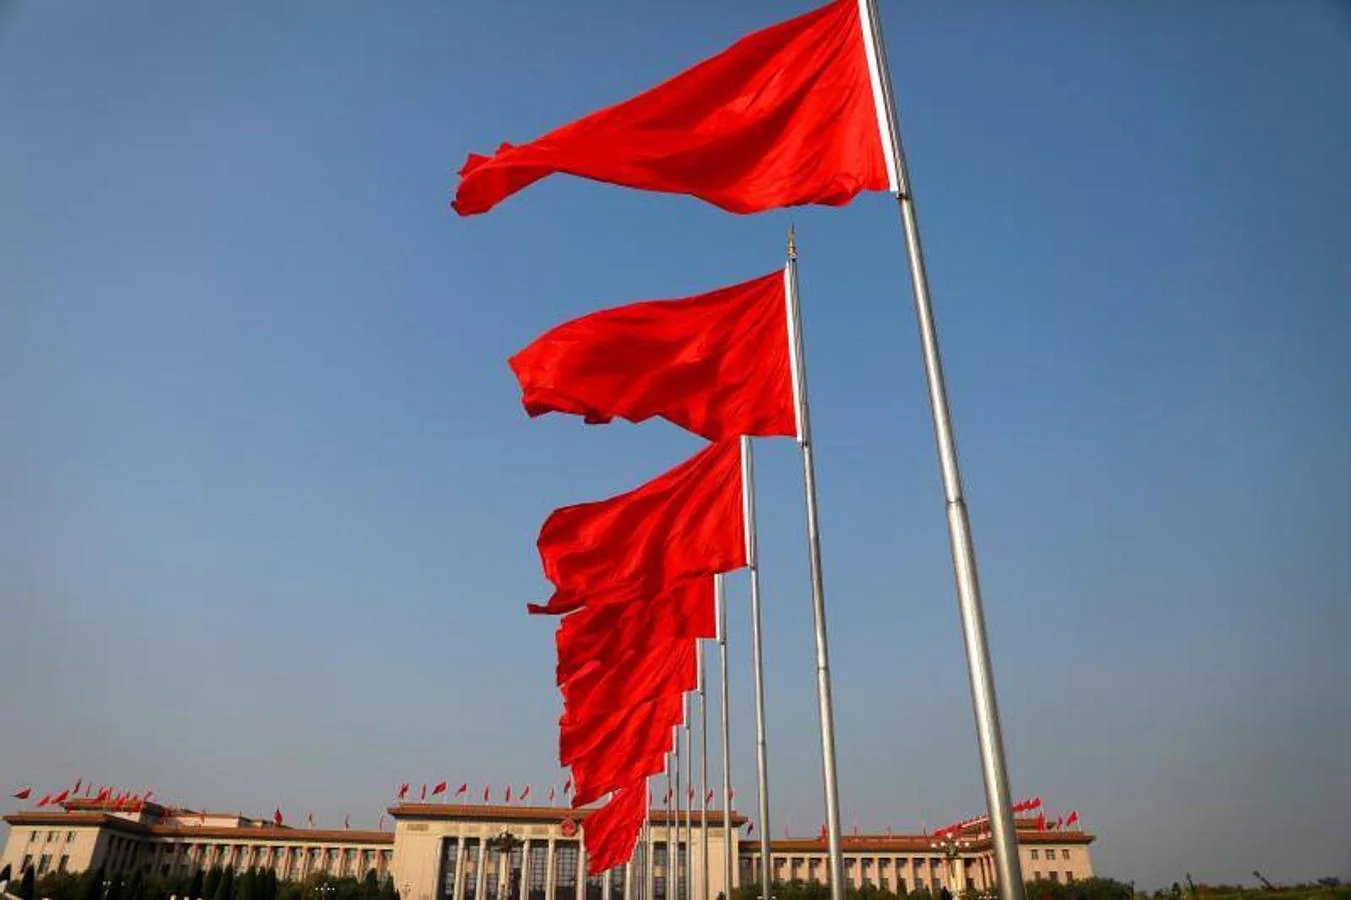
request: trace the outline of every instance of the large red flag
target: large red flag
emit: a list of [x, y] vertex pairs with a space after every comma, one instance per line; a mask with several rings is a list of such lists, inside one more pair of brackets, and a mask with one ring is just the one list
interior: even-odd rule
[[661, 641], [635, 650], [620, 658], [606, 663], [591, 662], [561, 687], [567, 716], [583, 719], [608, 710], [627, 709], [641, 702], [669, 694], [694, 690], [697, 686], [696, 642], [689, 640]]
[[720, 53], [640, 95], [587, 116], [517, 148], [504, 143], [492, 158], [471, 154], [464, 166], [453, 207], [461, 216], [487, 211], [505, 198], [555, 171], [651, 191], [690, 194], [738, 214], [803, 204], [844, 205], [862, 190], [896, 190], [895, 166], [882, 135], [884, 115], [870, 28], [861, 13], [862, 0], [838, 1], [747, 36]]
[[663, 640], [709, 638], [716, 636], [716, 615], [713, 579], [707, 576], [695, 576], [672, 585], [659, 597], [650, 602], [588, 606], [563, 618], [556, 632], [555, 640], [557, 653], [556, 682], [562, 685], [588, 663], [613, 661], [639, 647]]
[[618, 416], [636, 423], [657, 415], [714, 442], [746, 436], [793, 436], [797, 435], [783, 272], [777, 271], [747, 282], [682, 299], [643, 302], [592, 313], [553, 328], [509, 360], [523, 392], [523, 404], [531, 417], [555, 411], [583, 415], [589, 424], [605, 423]]
[[24, 800], [28, 799], [31, 795], [32, 790], [31, 787], [25, 787], [10, 795], [15, 799]]
[[638, 834], [646, 814], [646, 779], [641, 779], [616, 791], [605, 805], [590, 813], [583, 822], [583, 831], [587, 852], [587, 875], [595, 875], [628, 862], [636, 845]]
[[628, 602], [659, 595], [668, 586], [685, 577], [735, 570], [746, 565], [742, 508], [741, 460], [739, 440], [712, 444], [689, 459], [638, 488], [610, 499], [556, 509], [544, 523], [537, 541], [545, 574], [557, 589], [546, 606], [529, 605], [531, 613], [563, 613], [591, 603]]
[[681, 698], [676, 694], [641, 703], [629, 709], [605, 713], [586, 719], [571, 719], [565, 714], [560, 723], [560, 761], [565, 765], [571, 765], [575, 787], [571, 803], [574, 808], [584, 806], [638, 779], [662, 771], [664, 754], [671, 748], [672, 727], [681, 721]]

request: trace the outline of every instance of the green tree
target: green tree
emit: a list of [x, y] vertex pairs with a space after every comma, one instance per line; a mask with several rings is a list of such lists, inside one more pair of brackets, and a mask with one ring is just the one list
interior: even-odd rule
[[79, 900], [101, 900], [103, 892], [103, 883], [106, 878], [105, 868], [101, 866], [96, 869], [87, 871], [82, 878], [77, 894]]
[[38, 880], [35, 888], [38, 897], [53, 900], [78, 900], [81, 883], [80, 875], [67, 871], [60, 872], [50, 872], [45, 876]]
[[234, 878], [234, 871], [232, 866], [227, 866], [223, 871], [214, 896], [214, 900], [233, 900], [235, 876]]
[[378, 900], [380, 892], [379, 880], [374, 869], [368, 869], [362, 881], [361, 888], [359, 894], [360, 900]]
[[137, 869], [133, 874], [128, 884], [126, 892], [126, 900], [144, 900], [145, 890], [144, 878], [140, 869]]
[[380, 900], [399, 900], [399, 896], [397, 890], [395, 889], [392, 876], [386, 875], [380, 891]]
[[211, 867], [206, 876], [203, 889], [201, 896], [204, 900], [214, 900], [221, 880], [223, 876], [223, 872], [220, 866], [216, 865]]
[[186, 896], [192, 900], [203, 900], [204, 896], [204, 874], [202, 869], [198, 868], [194, 873], [187, 889]]
[[123, 900], [122, 882], [120, 876], [114, 875], [111, 879], [106, 893], [105, 900]]
[[23, 871], [18, 895], [21, 900], [35, 900], [36, 897], [34, 869], [30, 866]]

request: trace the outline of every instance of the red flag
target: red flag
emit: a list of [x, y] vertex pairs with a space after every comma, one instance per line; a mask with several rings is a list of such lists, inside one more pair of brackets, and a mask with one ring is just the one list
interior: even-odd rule
[[610, 663], [635, 649], [659, 640], [709, 638], [717, 636], [713, 579], [706, 576], [694, 576], [668, 587], [660, 597], [648, 602], [588, 606], [562, 618], [555, 636], [557, 655], [556, 682], [561, 685], [576, 675], [588, 662]]
[[505, 789], [505, 800], [506, 804], [510, 804], [512, 795], [511, 786], [507, 785]]
[[65, 802], [71, 792], [67, 789], [62, 791], [50, 800], [51, 805], [59, 805]]
[[691, 785], [687, 790], [687, 802], [692, 806], [693, 801], [695, 793], [693, 788]]
[[530, 605], [531, 613], [564, 613], [592, 603], [631, 602], [638, 598], [659, 596], [665, 587], [685, 577], [733, 570], [746, 566], [742, 514], [741, 458], [739, 441], [725, 441], [708, 447], [639, 488], [605, 500], [554, 510], [542, 527], [538, 543], [546, 576], [558, 588], [546, 606]]
[[1054, 827], [1057, 830], [1061, 829], [1064, 824], [1064, 819], [1063, 815], [1058, 817]]
[[12, 794], [12, 798], [20, 800], [27, 800], [31, 795], [32, 790], [31, 787], [25, 787]]
[[503, 144], [492, 158], [469, 155], [453, 206], [462, 216], [486, 211], [505, 198], [555, 171], [646, 190], [693, 195], [730, 211], [744, 213], [802, 204], [844, 205], [861, 190], [896, 190], [895, 166], [883, 142], [884, 119], [869, 25], [861, 18], [858, 0], [840, 0], [748, 36], [721, 52], [640, 95], [587, 116], [520, 147]]
[[154, 793], [153, 789], [145, 795], [143, 799], [146, 803], [150, 801]]
[[709, 789], [706, 794], [705, 799], [705, 804], [712, 804], [714, 796], [714, 791], [711, 789]]
[[432, 796], [436, 796], [445, 792], [448, 788], [448, 784], [446, 781], [442, 781], [435, 784], [431, 792]]
[[76, 779], [76, 781], [71, 791], [71, 795], [78, 795], [79, 791], [82, 784], [82, 777]]
[[92, 783], [86, 783], [85, 788], [85, 797], [87, 798], [91, 796], [92, 790]]
[[490, 792], [490, 787], [487, 785], [485, 785], [483, 796], [483, 801], [485, 804], [489, 802]]
[[1072, 826], [1074, 824], [1080, 819], [1077, 810], [1070, 812], [1064, 823], [1066, 827]]
[[101, 787], [95, 799], [98, 802], [103, 802], [108, 800], [111, 794], [111, 788]]
[[552, 805], [556, 800], [556, 787], [552, 786], [551, 785], [549, 795], [549, 801]]
[[520, 794], [518, 799], [523, 802], [529, 797], [531, 790], [530, 784], [529, 786], [528, 784]]
[[313, 828], [315, 823], [315, 817], [313, 812], [307, 813], [307, 822], [310, 827]]
[[350, 814], [346, 814], [344, 820], [344, 829], [350, 829]]
[[509, 360], [523, 393], [523, 404], [531, 417], [555, 411], [581, 415], [591, 424], [607, 423], [617, 416], [637, 423], [657, 415], [712, 441], [733, 440], [742, 435], [797, 436], [783, 272], [777, 271], [746, 282], [684, 299], [642, 302], [595, 312], [553, 328]]
[[467, 783], [462, 783], [459, 787], [455, 793], [454, 797], [459, 797], [467, 793]]
[[670, 748], [672, 727], [681, 719], [681, 698], [674, 695], [638, 704], [631, 709], [603, 714], [592, 720], [569, 721], [566, 714], [560, 724], [560, 761], [571, 766], [576, 785], [571, 804], [575, 808], [584, 806], [638, 779], [662, 771], [664, 754]]
[[424, 783], [421, 785], [420, 798], [421, 801], [425, 801], [427, 796], [427, 785], [428, 784]]
[[[747, 834], [748, 836], [753, 833], [755, 829], [755, 825], [753, 820], [747, 820]], [[857, 834], [857, 827], [855, 831]]]
[[583, 823], [584, 838], [587, 851], [587, 875], [595, 875], [628, 862], [633, 852], [646, 811], [645, 794], [645, 779], [640, 779], [614, 792], [607, 803], [587, 816]]
[[669, 805], [672, 797], [672, 789], [668, 787], [668, 788], [663, 796], [663, 805]]
[[697, 648], [692, 640], [657, 642], [645, 648], [636, 650], [609, 664], [590, 663], [562, 686], [566, 717], [585, 718], [604, 711], [629, 709], [637, 703], [670, 694], [693, 690], [697, 687]]
[[1037, 827], [1039, 831], [1043, 831], [1047, 830], [1047, 820], [1045, 812], [1041, 812], [1037, 820]]
[[273, 820], [276, 826], [282, 826], [284, 820], [283, 815], [278, 806], [274, 811]]
[[402, 783], [398, 790], [398, 800], [405, 800], [410, 788], [409, 783]]
[[572, 791], [573, 787], [573, 780], [570, 776], [565, 782], [563, 789], [564, 794], [567, 795]]

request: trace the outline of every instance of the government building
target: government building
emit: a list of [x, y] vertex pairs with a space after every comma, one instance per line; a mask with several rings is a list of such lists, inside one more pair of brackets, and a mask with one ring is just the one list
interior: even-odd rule
[[[214, 866], [271, 869], [283, 880], [301, 880], [313, 875], [391, 877], [403, 900], [715, 900], [726, 889], [723, 820], [719, 812], [709, 812], [707, 845], [710, 862], [705, 889], [704, 840], [697, 811], [689, 845], [660, 811], [653, 811], [651, 842], [641, 840], [632, 861], [601, 876], [585, 877], [586, 855], [581, 826], [588, 811], [551, 807], [474, 805], [447, 803], [402, 803], [389, 808], [393, 831], [296, 829], [258, 818], [165, 807], [148, 801], [132, 812], [90, 800], [71, 800], [56, 811], [27, 811], [4, 816], [11, 829], [0, 863], [17, 876], [30, 865], [37, 876], [102, 867], [110, 874], [179, 875]], [[891, 891], [994, 889], [994, 866], [990, 838], [973, 826], [944, 841], [922, 834], [845, 836], [845, 877], [852, 887], [869, 885]], [[1017, 820], [1024, 877], [1068, 882], [1093, 876], [1090, 848], [1095, 836], [1081, 831], [1039, 831], [1034, 819]], [[770, 841], [770, 867], [775, 881], [828, 881], [826, 841], [817, 837]], [[757, 883], [761, 865], [759, 840], [741, 835], [745, 817], [731, 813], [732, 885]], [[669, 855], [668, 835], [678, 850]], [[674, 854], [677, 874], [668, 862]]]

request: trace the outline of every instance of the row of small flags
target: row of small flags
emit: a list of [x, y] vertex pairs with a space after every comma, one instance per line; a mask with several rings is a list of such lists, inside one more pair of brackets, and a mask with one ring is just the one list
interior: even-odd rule
[[[154, 797], [154, 790], [148, 791], [143, 795], [126, 791], [117, 791], [112, 787], [99, 786], [95, 795], [93, 783], [85, 783], [83, 778], [77, 778], [72, 787], [47, 792], [36, 802], [36, 807], [58, 806], [69, 801], [87, 799], [100, 803], [107, 802], [115, 809], [125, 808], [129, 810], [138, 811]], [[12, 799], [27, 800], [32, 797], [33, 787], [24, 787], [11, 794]]]
[[[1060, 815], [1054, 822], [1049, 819], [1040, 796], [1013, 804], [1012, 809], [1014, 813], [1038, 811], [1037, 826], [1038, 831], [1050, 831], [1068, 828], [1080, 821], [1079, 813], [1074, 809], [1066, 815]], [[934, 832], [933, 837], [942, 837], [956, 834], [972, 826], [987, 824], [989, 815], [979, 815], [938, 829]]]
[[[429, 787], [429, 783], [423, 783], [418, 794], [419, 801], [427, 801], [429, 797], [433, 798], [444, 795], [449, 795], [449, 799], [467, 798], [460, 801], [467, 803], [470, 789], [467, 782], [461, 783], [453, 793], [449, 793], [449, 782], [441, 781]], [[501, 796], [505, 804], [511, 804], [514, 798], [516, 802], [525, 803], [531, 796], [533, 788], [529, 785], [514, 793], [511, 785], [506, 785]], [[400, 784], [396, 792], [397, 800], [404, 801], [409, 799], [412, 784], [405, 782]], [[485, 785], [482, 793], [483, 803], [489, 803], [492, 798], [492, 785]], [[548, 794], [548, 800], [550, 804], [557, 802], [558, 792], [556, 786], [550, 786]], [[561, 789], [564, 796], [570, 796], [574, 787], [570, 777]]]

